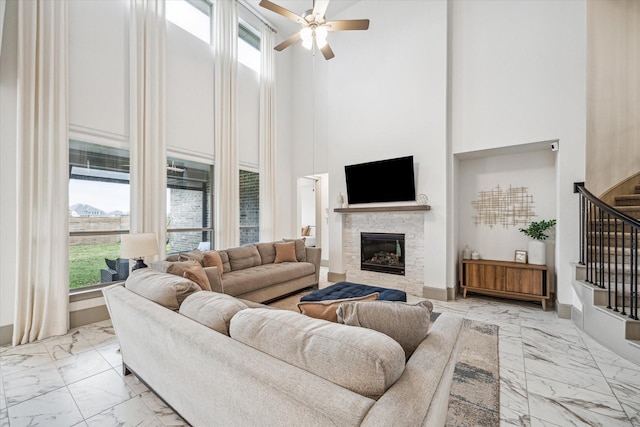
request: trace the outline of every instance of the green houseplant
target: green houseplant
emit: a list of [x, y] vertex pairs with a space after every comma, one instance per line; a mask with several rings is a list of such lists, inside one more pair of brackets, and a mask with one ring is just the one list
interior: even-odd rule
[[550, 220], [544, 220], [537, 222], [533, 222], [526, 228], [520, 228], [519, 230], [527, 236], [531, 238], [528, 245], [528, 262], [531, 264], [545, 265], [546, 261], [546, 246], [544, 241], [549, 237], [546, 233], [547, 230], [556, 225], [556, 219], [552, 219]]
[[549, 237], [545, 232], [550, 228], [556, 225], [556, 219], [550, 220], [544, 220], [537, 222], [532, 222], [528, 228], [520, 228], [519, 231], [523, 232], [527, 236], [535, 240], [544, 241]]

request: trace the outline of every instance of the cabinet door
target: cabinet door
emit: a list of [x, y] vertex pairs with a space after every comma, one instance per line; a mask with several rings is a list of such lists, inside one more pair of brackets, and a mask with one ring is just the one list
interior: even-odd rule
[[471, 287], [494, 290], [504, 290], [505, 274], [505, 268], [500, 266], [477, 264], [467, 264], [467, 286]]
[[506, 277], [505, 290], [507, 291], [541, 296], [544, 295], [543, 282], [543, 277], [544, 271], [539, 270], [516, 268], [506, 268]]

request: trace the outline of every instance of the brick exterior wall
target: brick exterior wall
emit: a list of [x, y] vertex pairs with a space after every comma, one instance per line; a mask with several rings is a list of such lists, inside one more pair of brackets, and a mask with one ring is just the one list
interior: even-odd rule
[[[206, 209], [206, 221], [204, 227], [208, 226], [211, 222], [210, 191], [207, 191], [207, 196], [204, 200], [202, 191], [179, 189], [170, 189], [170, 201], [171, 211], [169, 217], [169, 221], [168, 228], [172, 229], [179, 228], [199, 228], [203, 227], [203, 209]], [[184, 233], [168, 233], [169, 252], [186, 251], [196, 248], [203, 240], [202, 232], [186, 232]]]
[[[401, 290], [409, 294], [422, 297], [423, 291], [425, 272], [424, 254], [425, 250], [424, 235], [424, 212], [377, 212], [375, 213], [349, 213], [343, 214], [343, 254], [345, 262], [345, 269], [348, 281]], [[405, 234], [405, 276], [367, 271], [361, 271], [360, 266], [361, 251], [360, 244], [360, 232]]]
[[259, 173], [241, 170], [240, 171], [239, 179], [240, 207], [240, 244], [242, 245], [259, 242]]

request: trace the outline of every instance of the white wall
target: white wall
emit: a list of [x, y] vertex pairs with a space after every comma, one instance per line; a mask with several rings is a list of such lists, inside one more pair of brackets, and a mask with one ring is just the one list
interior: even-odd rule
[[[547, 195], [539, 195], [544, 199], [556, 197], [555, 217], [558, 221], [556, 241], [556, 260], [558, 283], [558, 300], [565, 304], [572, 304], [571, 275], [570, 262], [578, 260], [578, 199], [572, 192], [572, 182], [584, 181], [585, 147], [586, 77], [586, 1], [525, 1], [511, 2], [482, 0], [473, 2], [452, 2], [451, 57], [451, 141], [454, 154], [473, 152], [497, 147], [514, 146], [553, 139], [560, 139], [560, 150], [557, 154], [555, 188], [550, 188]], [[526, 172], [531, 168], [527, 161], [518, 166]], [[457, 241], [462, 242], [470, 238], [461, 232]], [[510, 180], [515, 180], [521, 172], [515, 169]]]
[[445, 1], [402, 1], [400, 7], [390, 7], [390, 2], [362, 1], [344, 11], [338, 18], [345, 19], [369, 18], [371, 22], [369, 31], [331, 33], [328, 39], [337, 57], [326, 63], [327, 84], [321, 88], [325, 95], [328, 120], [326, 144], [328, 157], [330, 183], [329, 188], [330, 272], [343, 273], [341, 215], [333, 212], [339, 191], [346, 195], [344, 165], [409, 155], [414, 155], [417, 192], [428, 194], [432, 208], [425, 216], [427, 246], [424, 256], [427, 261], [425, 272], [425, 285], [443, 289], [446, 285], [446, 260], [445, 256], [447, 215], [446, 196], [446, 136], [447, 5]]

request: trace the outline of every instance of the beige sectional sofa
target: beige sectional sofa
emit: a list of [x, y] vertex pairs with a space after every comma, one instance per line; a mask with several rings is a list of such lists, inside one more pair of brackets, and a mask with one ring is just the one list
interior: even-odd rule
[[295, 312], [275, 309], [214, 292], [199, 291], [197, 285], [184, 278], [150, 270], [134, 271], [125, 284], [114, 285], [103, 291], [120, 346], [125, 373], [133, 372], [188, 422], [195, 426], [437, 426], [445, 424], [449, 396], [457, 354], [462, 318], [442, 313], [432, 325], [428, 334], [406, 361], [403, 348], [390, 337], [374, 330], [314, 319]]
[[[293, 240], [295, 247], [296, 262], [289, 262], [273, 263], [276, 259], [276, 245], [283, 241], [259, 243], [216, 251], [220, 256], [223, 268], [221, 272], [215, 267], [203, 266], [213, 291], [257, 302], [267, 302], [308, 287], [317, 286], [319, 281], [321, 254], [321, 248], [305, 247], [304, 239]], [[172, 263], [194, 259], [201, 263], [203, 253], [196, 250], [187, 253], [170, 255], [166, 260], [151, 264], [154, 269], [165, 272]]]

